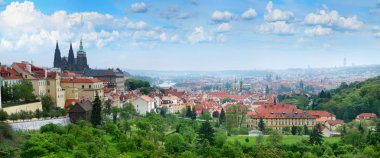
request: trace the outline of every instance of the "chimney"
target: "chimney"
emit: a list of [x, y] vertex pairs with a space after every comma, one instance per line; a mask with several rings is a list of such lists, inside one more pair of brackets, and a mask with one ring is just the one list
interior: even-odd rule
[[48, 70], [44, 69], [45, 74], [45, 78], [47, 78], [47, 71]]
[[25, 68], [27, 72], [31, 73], [32, 72], [31, 69], [31, 64], [26, 62], [25, 61], [26, 67], [27, 68]]

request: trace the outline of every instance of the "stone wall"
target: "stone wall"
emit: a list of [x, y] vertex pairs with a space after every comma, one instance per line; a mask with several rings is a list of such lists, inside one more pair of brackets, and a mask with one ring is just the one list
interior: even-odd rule
[[41, 102], [33, 102], [35, 103], [30, 103], [21, 105], [8, 107], [2, 109], [5, 111], [9, 114], [10, 114], [16, 113], [22, 110], [27, 111], [31, 111], [33, 112], [37, 110], [38, 109], [42, 110], [42, 106]]

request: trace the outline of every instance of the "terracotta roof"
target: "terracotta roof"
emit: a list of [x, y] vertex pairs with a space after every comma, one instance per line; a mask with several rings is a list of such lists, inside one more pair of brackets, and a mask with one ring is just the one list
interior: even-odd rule
[[299, 113], [303, 113], [303, 111], [298, 109], [297, 109], [296, 105], [280, 104], [275, 104], [277, 105], [271, 104], [267, 105], [262, 105], [254, 109], [255, 111], [256, 112], [260, 114], [280, 113], [291, 113], [295, 112]]
[[0, 66], [0, 77], [1, 77], [6, 80], [13, 79], [22, 79], [21, 73], [20, 75], [17, 71], [10, 67]]
[[65, 78], [61, 79], [61, 82], [64, 83], [91, 83], [102, 82], [102, 81], [96, 78], [86, 78], [83, 77], [79, 78]]
[[376, 114], [372, 113], [364, 113], [357, 115], [357, 118], [361, 119], [364, 118], [377, 118]]
[[265, 119], [282, 118], [284, 119], [289, 118], [293, 118], [310, 119], [315, 118], [314, 116], [310, 115], [309, 114], [305, 112], [301, 113], [298, 113], [294, 112], [296, 113], [291, 112], [293, 113], [267, 113], [259, 114], [252, 116], [252, 118], [256, 118], [257, 119], [261, 118]]
[[326, 122], [330, 124], [328, 125], [334, 126], [338, 124], [344, 124], [344, 121], [342, 120], [327, 120]]
[[335, 117], [335, 115], [327, 111], [317, 110], [308, 110], [307, 113], [314, 116], [319, 117]]
[[81, 101], [77, 99], [67, 99], [65, 102], [65, 103], [64, 107], [67, 108], [68, 108], [68, 106], [72, 104], [73, 106], [75, 103], [79, 103]]

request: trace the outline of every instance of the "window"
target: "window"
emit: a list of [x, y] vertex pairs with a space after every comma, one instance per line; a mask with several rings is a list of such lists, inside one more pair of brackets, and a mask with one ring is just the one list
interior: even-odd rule
[[91, 85], [89, 85], [89, 88], [91, 88]]
[[84, 85], [82, 85], [82, 89], [84, 89]]

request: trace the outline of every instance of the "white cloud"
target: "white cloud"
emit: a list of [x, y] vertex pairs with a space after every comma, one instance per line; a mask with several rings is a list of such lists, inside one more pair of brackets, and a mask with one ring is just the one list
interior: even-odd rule
[[255, 9], [250, 8], [244, 12], [241, 16], [243, 19], [248, 20], [254, 19], [257, 15], [257, 14], [255, 10]]
[[144, 2], [139, 2], [141, 3], [135, 3], [131, 5], [131, 11], [137, 13], [144, 13], [148, 11], [148, 7], [147, 6]]
[[315, 26], [317, 27], [309, 28], [304, 30], [304, 34], [307, 36], [322, 36], [331, 34], [333, 32], [331, 28], [326, 28], [319, 26]]
[[227, 11], [221, 12], [223, 11], [214, 11], [211, 17], [212, 20], [216, 22], [230, 22], [228, 21], [232, 20], [233, 16], [233, 14]]
[[288, 11], [284, 11], [277, 9], [273, 9], [273, 5], [272, 1], [269, 1], [266, 7], [266, 10], [264, 16], [264, 20], [267, 21], [271, 22], [278, 21], [286, 21], [290, 20], [294, 18], [294, 14], [292, 12]]
[[377, 26], [373, 26], [372, 31], [374, 37], [379, 38], [380, 38], [380, 26], [376, 25]]
[[[49, 49], [58, 40], [60, 44], [64, 45], [71, 41], [75, 43], [82, 37], [86, 45], [90, 46], [103, 47], [107, 45], [111, 42], [120, 39], [131, 40], [125, 37], [125, 32], [132, 32], [136, 29], [148, 29], [149, 25], [143, 21], [132, 22], [125, 17], [118, 18], [108, 14], [102, 14], [95, 12], [80, 12], [68, 13], [65, 11], [56, 11], [51, 14], [45, 14], [35, 8], [34, 2], [26, 1], [24, 2], [12, 2], [6, 6], [4, 10], [0, 11], [0, 35], [1, 39], [0, 48], [10, 48], [8, 44], [12, 44], [11, 48], [16, 50], [28, 52], [38, 52], [37, 48], [40, 49]], [[166, 41], [171, 41], [172, 37], [170, 35]], [[154, 39], [159, 39], [158, 34]]]
[[278, 21], [274, 22], [269, 22], [263, 23], [260, 27], [260, 31], [263, 33], [270, 33], [284, 35], [294, 34], [296, 31], [295, 26], [293, 24], [289, 24], [284, 21]]
[[203, 27], [195, 27], [193, 32], [188, 36], [188, 40], [189, 42], [194, 44], [195, 43], [203, 42], [207, 41], [211, 41], [214, 40], [213, 36], [209, 35], [208, 33], [204, 31]]
[[227, 32], [231, 30], [232, 26], [228, 23], [223, 23], [219, 25], [216, 30], [218, 32]]
[[147, 28], [148, 24], [146, 22], [142, 21], [137, 21], [139, 22], [128, 22], [127, 26], [128, 28], [137, 29], [142, 29]]
[[311, 13], [307, 15], [304, 19], [304, 23], [306, 24], [313, 25], [322, 25], [332, 27], [339, 29], [356, 30], [360, 28], [363, 24], [363, 22], [359, 21], [356, 16], [348, 17], [344, 17], [340, 16], [338, 12], [334, 10], [329, 12], [325, 10], [320, 10], [319, 12], [315, 13]]
[[12, 49], [12, 42], [10, 41], [5, 39], [1, 39], [0, 44], [0, 48], [3, 49]]
[[179, 7], [175, 6], [171, 6], [167, 8], [166, 9], [165, 11], [161, 13], [161, 17], [167, 19], [188, 19], [191, 15], [190, 13], [181, 11], [181, 9]]

